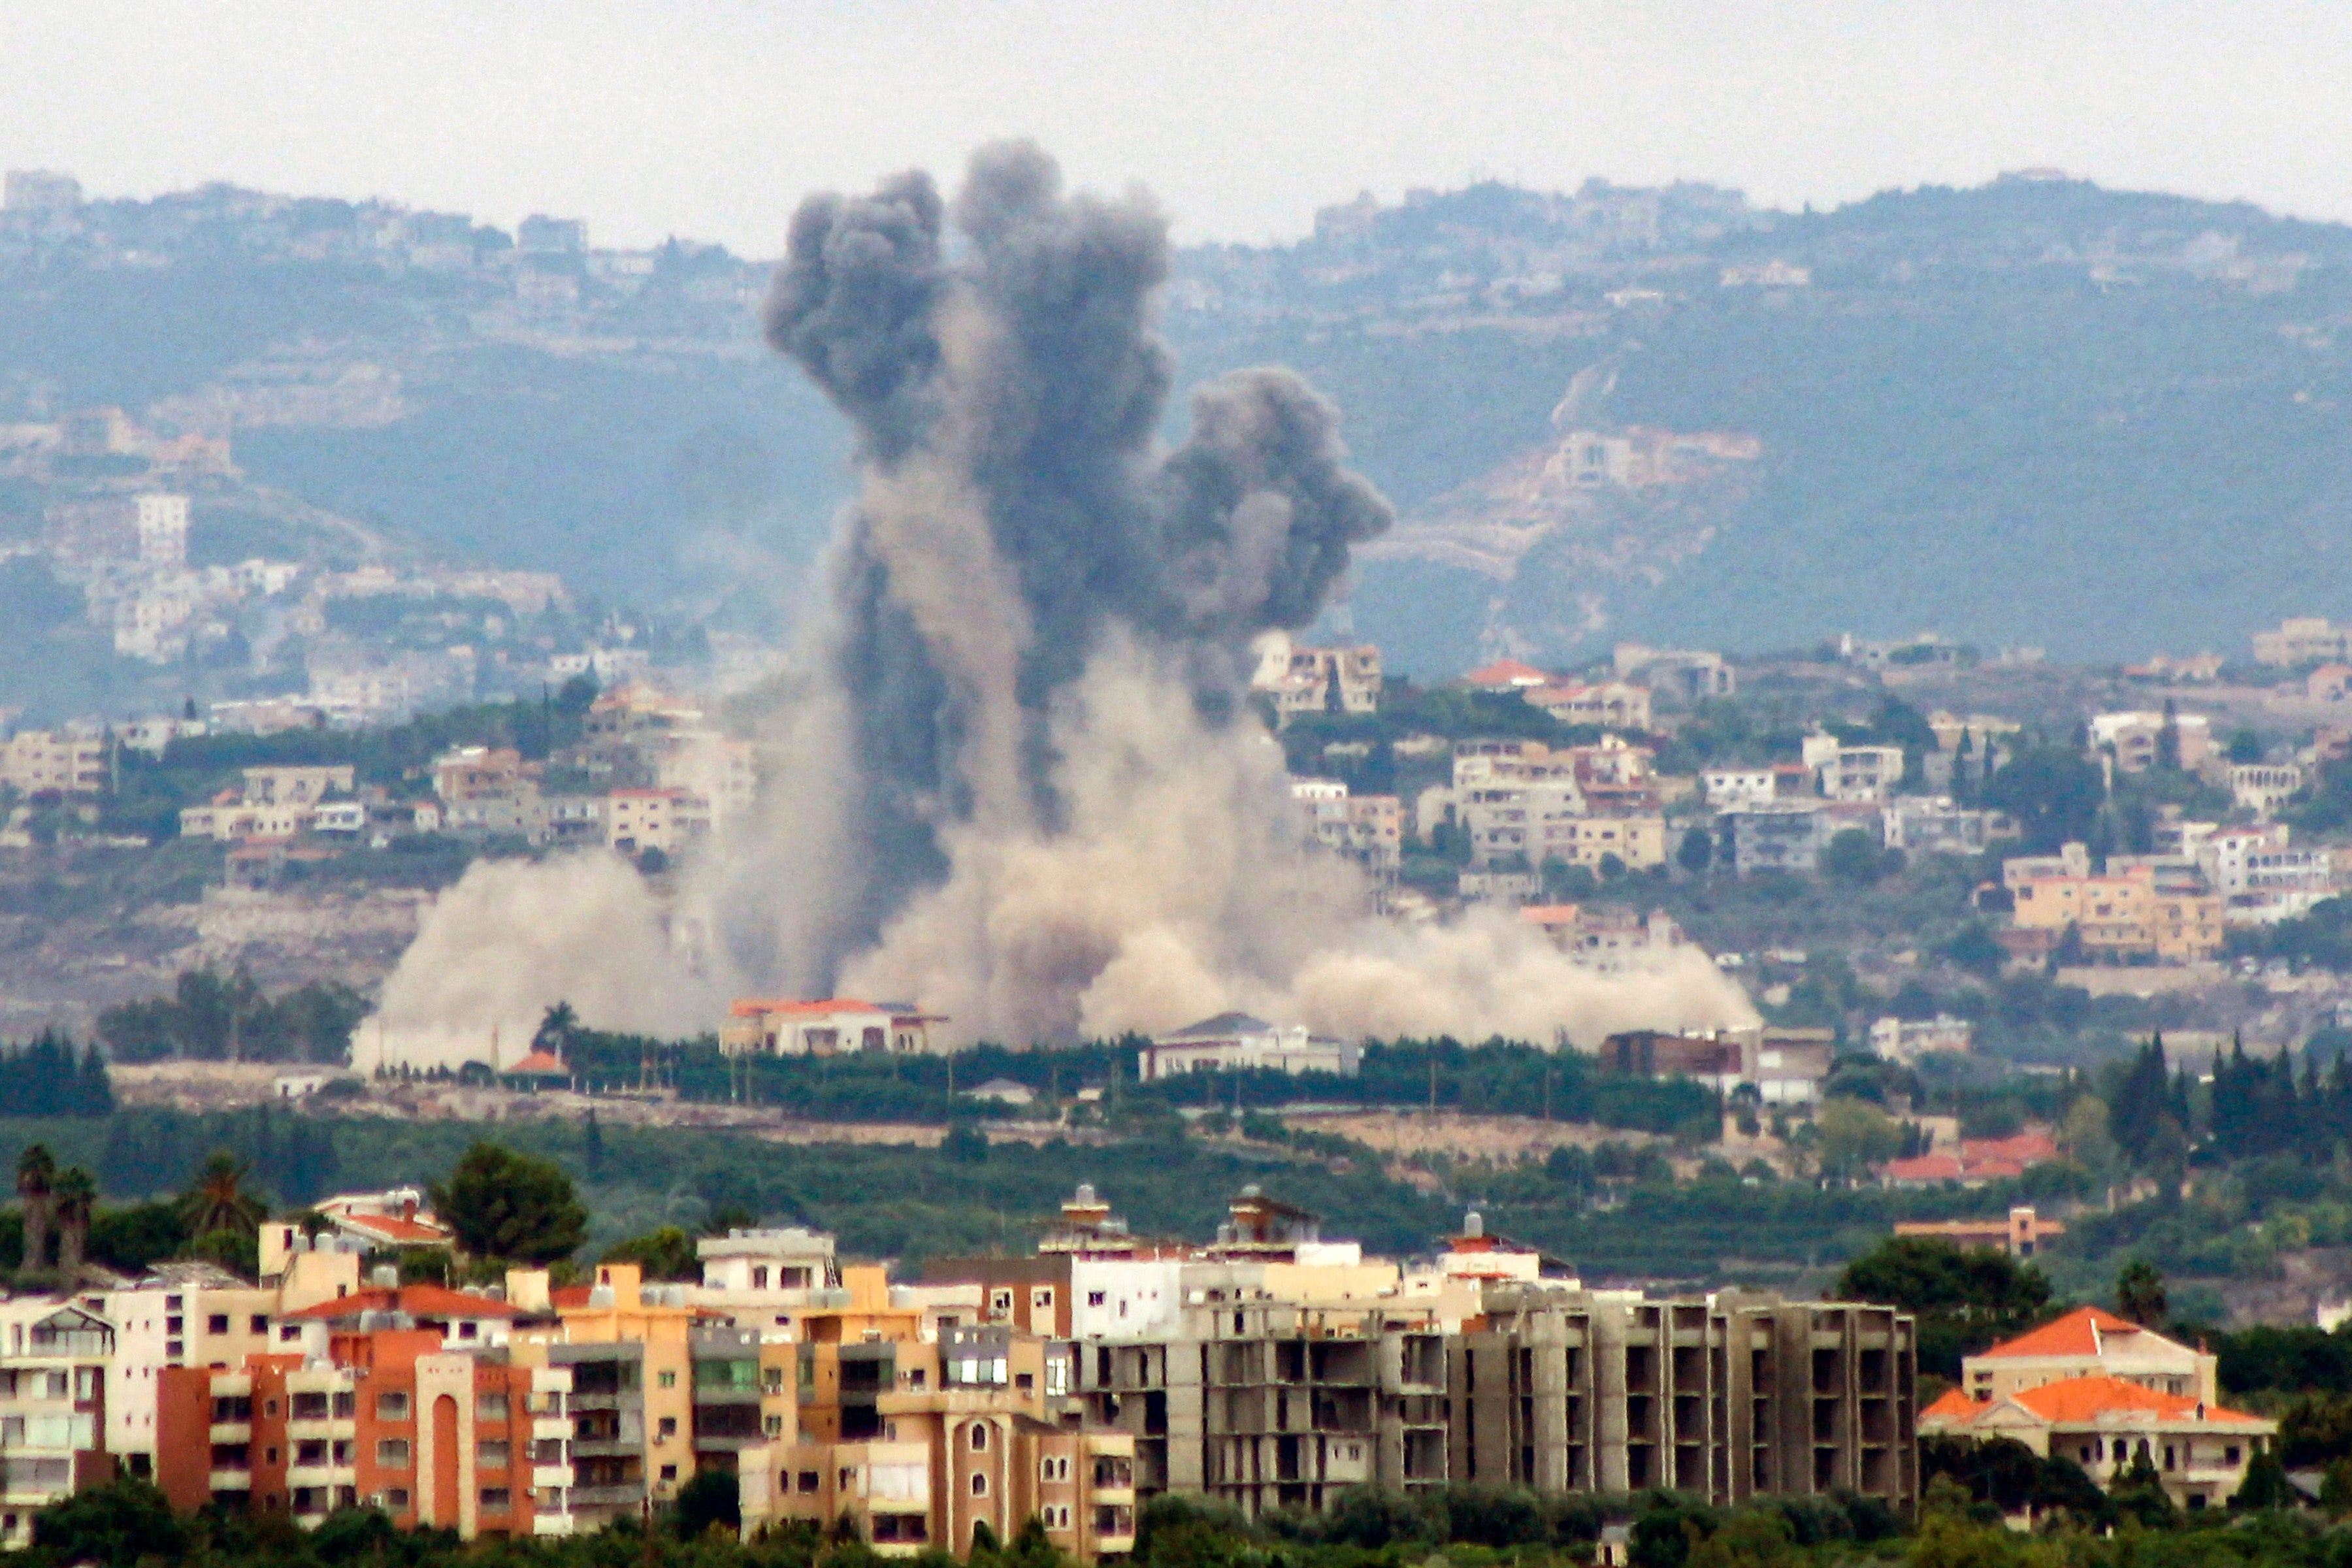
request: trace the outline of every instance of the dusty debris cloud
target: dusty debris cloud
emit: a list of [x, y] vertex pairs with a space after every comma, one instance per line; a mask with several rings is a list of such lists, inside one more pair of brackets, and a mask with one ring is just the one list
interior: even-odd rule
[[1253, 637], [1312, 622], [1358, 544], [1389, 526], [1391, 508], [1347, 463], [1333, 407], [1286, 369], [1244, 370], [1207, 384], [1192, 398], [1190, 436], [1171, 450], [1156, 444], [1174, 368], [1152, 325], [1152, 296], [1169, 271], [1166, 222], [1147, 197], [1065, 195], [1055, 164], [1033, 146], [982, 150], [951, 206], [919, 173], [888, 180], [868, 196], [813, 196], [799, 208], [763, 318], [767, 341], [811, 376], [854, 423], [861, 484], [829, 559], [831, 606], [803, 688], [772, 721], [782, 764], [756, 820], [696, 859], [677, 913], [703, 933], [705, 984], [667, 986], [680, 996], [732, 988], [902, 996], [953, 1016], [955, 1037], [1034, 1040], [1170, 1026], [1230, 1005], [1346, 1033], [1598, 1034], [1636, 1023], [1678, 1027], [1746, 1021], [1746, 1005], [1702, 958], [1672, 973], [1608, 980], [1584, 973], [1509, 920], [1477, 917], [1446, 931], [1406, 932], [1370, 920], [1355, 871], [1303, 846], [1276, 746], [1243, 705]]

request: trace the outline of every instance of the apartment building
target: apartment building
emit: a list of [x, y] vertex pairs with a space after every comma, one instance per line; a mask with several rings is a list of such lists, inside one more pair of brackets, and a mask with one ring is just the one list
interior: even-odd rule
[[684, 1285], [645, 1285], [636, 1264], [598, 1264], [592, 1284], [551, 1290], [542, 1310], [536, 1294], [546, 1287], [544, 1274], [509, 1279], [509, 1303], [523, 1313], [510, 1327], [507, 1352], [520, 1363], [569, 1373], [573, 1429], [569, 1507], [585, 1529], [637, 1510], [649, 1496], [656, 1504], [667, 1501], [696, 1471], [691, 1331], [697, 1317]]
[[0, 746], [0, 784], [27, 797], [38, 795], [93, 795], [107, 792], [110, 777], [106, 742], [102, 736], [61, 731], [21, 731]]
[[29, 1545], [33, 1517], [39, 1510], [111, 1474], [107, 1449], [107, 1404], [115, 1353], [114, 1328], [104, 1318], [75, 1302], [40, 1296], [0, 1301], [0, 1549]]
[[2071, 870], [2075, 856], [2009, 860], [2004, 866], [2004, 881], [2012, 896], [2014, 925], [2023, 930], [2059, 933], [2072, 928], [2078, 935], [2086, 956], [2100, 959], [2153, 958], [2165, 963], [2189, 963], [2220, 954], [2224, 943], [2223, 903], [2218, 896], [2160, 884], [2154, 867], [2130, 864], [2113, 875], [2049, 874], [2053, 858]]
[[1820, 802], [1777, 800], [1772, 803], [1724, 812], [1717, 820], [1729, 841], [1730, 858], [1735, 874], [1744, 877], [1772, 871], [1808, 875], [1817, 870], [1820, 854], [1835, 830], [1835, 821]]
[[496, 1352], [450, 1352], [438, 1328], [407, 1326], [400, 1313], [370, 1314], [388, 1326], [327, 1334], [299, 1353], [254, 1355], [237, 1369], [168, 1368], [160, 1376], [157, 1482], [176, 1509], [190, 1511], [215, 1505], [290, 1516], [298, 1524], [316, 1525], [335, 1509], [364, 1505], [383, 1508], [399, 1526], [449, 1529], [467, 1540], [570, 1534], [569, 1376], [561, 1369], [519, 1365]]
[[2261, 664], [2284, 667], [2310, 665], [2352, 658], [2352, 629], [2334, 627], [2326, 617], [2288, 617], [2276, 630], [2254, 633], [2252, 640], [2254, 658]]
[[1383, 682], [1381, 651], [1371, 644], [1349, 647], [1316, 647], [1294, 643], [1287, 633], [1277, 630], [1261, 635], [1252, 646], [1256, 658], [1250, 689], [1271, 699], [1278, 723], [1286, 724], [1294, 717], [1336, 711], [1363, 716], [1376, 711]]
[[604, 820], [605, 841], [609, 847], [625, 854], [637, 854], [650, 849], [673, 854], [709, 832], [712, 819], [708, 801], [677, 788], [627, 788], [613, 790], [604, 799]]
[[2168, 728], [2177, 749], [2177, 767], [2193, 772], [2201, 766], [2213, 752], [2210, 720], [2206, 715], [2135, 710], [2095, 715], [2088, 723], [2093, 746], [2112, 755], [2116, 767], [2126, 773], [2142, 772], [2158, 764]]
[[1817, 764], [1821, 794], [1830, 800], [1875, 803], [1889, 797], [1905, 774], [1905, 756], [1900, 746], [1839, 744]]
[[1918, 1495], [1911, 1411], [1916, 1375], [1911, 1320], [1890, 1310], [1844, 1303], [1789, 1303], [1726, 1292], [1712, 1300], [1646, 1302], [1622, 1293], [1496, 1282], [1485, 1287], [1483, 1313], [1450, 1333], [1409, 1300], [1331, 1309], [1258, 1299], [1187, 1301], [1178, 1333], [1155, 1343], [1080, 1345], [1076, 1391], [1090, 1416], [1135, 1435], [1138, 1491], [1202, 1493], [1253, 1517], [1278, 1509], [1324, 1510], [1351, 1486], [1409, 1493], [1462, 1484], [1559, 1492], [1677, 1487], [1722, 1503], [1757, 1496], [1859, 1491], [1906, 1510]]
[[[80, 1300], [110, 1325], [114, 1336], [104, 1446], [130, 1473], [145, 1478], [155, 1474], [158, 1437], [158, 1381], [164, 1370], [176, 1367], [236, 1369], [256, 1355], [283, 1352], [300, 1342], [300, 1326], [288, 1321], [289, 1313], [350, 1296], [359, 1289], [360, 1258], [352, 1252], [281, 1248], [264, 1258], [264, 1279], [252, 1284], [209, 1262], [169, 1261], [154, 1265], [147, 1275]], [[274, 1226], [265, 1228], [283, 1233], [293, 1226]]]
[[1707, 1300], [1654, 1301], [1509, 1286], [1488, 1289], [1485, 1324], [1447, 1341], [1448, 1476], [1454, 1485], [1626, 1492], [1664, 1486], [1725, 1505], [1764, 1496], [1858, 1492], [1907, 1513], [1919, 1496], [1915, 1430], [1916, 1355], [1911, 1319], [1891, 1309], [1841, 1302], [1798, 1302], [1728, 1290]]
[[1640, 911], [1627, 907], [1584, 908], [1575, 904], [1525, 905], [1519, 911], [1519, 921], [1538, 930], [1558, 948], [1580, 965], [1602, 973], [1615, 973], [1653, 964], [1683, 948], [1686, 940], [1679, 925], [1663, 910]]
[[1295, 778], [1291, 784], [1292, 798], [1300, 811], [1307, 835], [1325, 847], [1355, 859], [1372, 871], [1390, 874], [1399, 868], [1402, 854], [1402, 805], [1397, 796], [1385, 795], [1354, 795], [1343, 781], [1317, 778]]

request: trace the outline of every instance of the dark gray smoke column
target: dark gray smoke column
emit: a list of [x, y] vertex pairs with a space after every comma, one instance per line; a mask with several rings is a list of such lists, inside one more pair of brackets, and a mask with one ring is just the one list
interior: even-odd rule
[[1169, 269], [1165, 219], [1145, 200], [1064, 195], [1055, 164], [1034, 146], [1013, 143], [979, 153], [951, 214], [921, 174], [894, 178], [867, 197], [813, 196], [798, 212], [764, 315], [768, 342], [802, 365], [856, 424], [865, 489], [836, 564], [834, 674], [846, 700], [858, 785], [845, 834], [864, 888], [830, 889], [844, 908], [824, 969], [865, 948], [911, 892], [946, 875], [940, 830], [991, 808], [992, 737], [1003, 731], [1024, 827], [1051, 831], [1058, 808], [1047, 783], [1047, 709], [1115, 626], [1181, 661], [1201, 712], [1214, 718], [1237, 710], [1244, 645], [1260, 630], [1307, 625], [1347, 565], [1349, 547], [1387, 527], [1391, 510], [1368, 482], [1346, 469], [1333, 409], [1288, 371], [1255, 370], [1223, 377], [1195, 395], [1191, 437], [1164, 455], [1152, 443], [1172, 378], [1171, 356], [1150, 327], [1151, 295]]

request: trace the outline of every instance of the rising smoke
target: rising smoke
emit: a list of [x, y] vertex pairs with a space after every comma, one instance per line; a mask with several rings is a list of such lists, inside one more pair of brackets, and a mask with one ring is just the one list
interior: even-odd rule
[[[1157, 441], [1174, 367], [1150, 321], [1170, 259], [1165, 220], [1147, 198], [1065, 195], [1054, 163], [1032, 146], [982, 152], [951, 210], [924, 174], [901, 175], [866, 197], [814, 196], [801, 206], [764, 314], [765, 332], [854, 422], [861, 483], [830, 560], [831, 612], [806, 684], [772, 721], [778, 768], [758, 816], [691, 867], [679, 913], [708, 940], [702, 979], [646, 976], [632, 1004], [641, 1015], [699, 1007], [728, 988], [909, 998], [953, 1017], [953, 1037], [1044, 1040], [1169, 1027], [1232, 1006], [1346, 1035], [1439, 1032], [1591, 1040], [1633, 1024], [1681, 1027], [1747, 1022], [1745, 1002], [1701, 957], [1636, 977], [1595, 977], [1507, 918], [1410, 931], [1371, 920], [1354, 869], [1303, 845], [1276, 747], [1243, 704], [1253, 637], [1311, 623], [1346, 569], [1350, 547], [1389, 526], [1389, 505], [1347, 466], [1333, 408], [1287, 370], [1253, 369], [1211, 382], [1192, 398], [1190, 437], [1170, 450]], [[385, 1007], [449, 991], [411, 982], [413, 963], [454, 960], [437, 912], [386, 992]], [[509, 987], [545, 996], [562, 964], [501, 963]]]

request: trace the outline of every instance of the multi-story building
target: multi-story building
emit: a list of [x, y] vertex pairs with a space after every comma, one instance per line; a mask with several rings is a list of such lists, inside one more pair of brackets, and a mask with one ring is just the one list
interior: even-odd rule
[[1633, 908], [1606, 906], [1586, 909], [1575, 904], [1527, 905], [1518, 911], [1521, 921], [1540, 930], [1556, 945], [1581, 965], [1609, 973], [1655, 963], [1682, 948], [1686, 941], [1678, 924], [1662, 910], [1643, 914]]
[[2176, 1504], [2194, 1510], [2226, 1502], [2242, 1485], [2252, 1459], [2277, 1437], [2277, 1423], [2223, 1407], [2218, 1401], [2215, 1358], [2095, 1307], [2084, 1308], [1963, 1361], [1961, 1384], [1919, 1414], [1922, 1433], [2011, 1437], [2041, 1455], [2071, 1458], [2101, 1485], [2113, 1485], [2145, 1460]]
[[1918, 1495], [1912, 1410], [1915, 1359], [1910, 1318], [1891, 1310], [1844, 1303], [1790, 1303], [1726, 1292], [1712, 1300], [1644, 1302], [1625, 1294], [1513, 1282], [1484, 1286], [1484, 1311], [1451, 1334], [1409, 1300], [1323, 1309], [1244, 1295], [1184, 1305], [1179, 1332], [1157, 1342], [1078, 1347], [1076, 1392], [1091, 1416], [1135, 1434], [1138, 1490], [1203, 1493], [1252, 1517], [1278, 1509], [1324, 1510], [1348, 1488], [1370, 1487], [1408, 1494], [1467, 1484], [1552, 1492], [1677, 1487], [1722, 1503], [1757, 1496], [1857, 1491], [1906, 1510]]
[[567, 1534], [572, 1531], [569, 1380], [563, 1370], [518, 1364], [499, 1351], [448, 1349], [440, 1328], [407, 1326], [401, 1313], [369, 1314], [371, 1326], [342, 1332], [314, 1322], [296, 1353], [253, 1355], [240, 1367], [171, 1367], [159, 1373], [157, 1483], [178, 1510], [226, 1507], [289, 1515], [299, 1524], [315, 1525], [338, 1508], [366, 1505], [383, 1509], [400, 1526], [450, 1529], [465, 1539]]
[[1254, 645], [1256, 660], [1250, 689], [1271, 698], [1278, 723], [1286, 723], [1293, 718], [1333, 711], [1361, 716], [1377, 710], [1383, 682], [1381, 655], [1378, 647], [1315, 647], [1294, 644], [1287, 633], [1277, 630], [1262, 635]]
[[1308, 835], [1323, 847], [1355, 859], [1375, 872], [1392, 873], [1400, 866], [1402, 854], [1402, 804], [1395, 795], [1354, 795], [1343, 781], [1318, 778], [1294, 778], [1291, 783], [1292, 798], [1300, 810]]
[[1744, 877], [1771, 871], [1810, 875], [1818, 868], [1820, 854], [1835, 830], [1835, 821], [1819, 802], [1784, 800], [1723, 813], [1719, 819], [1729, 843], [1731, 863], [1736, 874]]
[[[352, 1294], [359, 1287], [359, 1255], [305, 1247], [299, 1251], [282, 1247], [264, 1258], [264, 1279], [256, 1285], [207, 1262], [163, 1262], [144, 1277], [82, 1299], [112, 1326], [115, 1339], [104, 1446], [126, 1470], [142, 1478], [155, 1474], [158, 1437], [158, 1377], [173, 1367], [239, 1367], [255, 1355], [282, 1352], [300, 1341], [300, 1329], [287, 1314]], [[297, 1227], [274, 1225], [264, 1229], [282, 1233]]]
[[1717, 653], [1702, 650], [1656, 649], [1634, 643], [1620, 643], [1614, 647], [1612, 663], [1620, 679], [1637, 679], [1656, 692], [1689, 702], [1734, 695], [1737, 684], [1736, 670]]
[[1905, 773], [1905, 755], [1900, 746], [1835, 744], [1817, 764], [1822, 795], [1829, 799], [1842, 801], [1879, 802], [1891, 795]]
[[83, 1305], [51, 1296], [28, 1296], [0, 1302], [0, 1547], [13, 1549], [29, 1544], [34, 1513], [86, 1485], [94, 1484], [110, 1473], [107, 1449], [109, 1387], [116, 1352], [113, 1325]]
[[[2166, 963], [2188, 963], [2219, 954], [2224, 943], [2222, 900], [2209, 893], [2160, 884], [2154, 867], [2132, 864], [2109, 876], [2087, 875], [2087, 858], [2063, 853], [2061, 857], [2011, 859], [2004, 864], [2004, 881], [2012, 897], [2014, 925], [2024, 930], [2057, 933], [2071, 929], [2077, 932], [2086, 957], [2109, 959], [2150, 956]], [[2086, 874], [2049, 874], [2055, 868], [2067, 872], [2079, 862]]]
[[1939, 1014], [1926, 1020], [1907, 1020], [1890, 1016], [1878, 1018], [1871, 1026], [1868, 1037], [1872, 1051], [1883, 1058], [1908, 1063], [1928, 1054], [1941, 1052], [1967, 1054], [1972, 1047], [1973, 1025], [1968, 1020]]
[[1279, 1026], [1244, 1013], [1227, 1012], [1157, 1037], [1138, 1051], [1138, 1079], [1147, 1082], [1192, 1072], [1225, 1070], [1276, 1070], [1292, 1074], [1320, 1072], [1352, 1076], [1360, 1065], [1361, 1045], [1311, 1036], [1303, 1026]]
[[697, 1315], [685, 1285], [645, 1285], [636, 1264], [599, 1263], [591, 1284], [553, 1290], [542, 1311], [520, 1280], [510, 1281], [509, 1301], [528, 1314], [510, 1328], [507, 1349], [518, 1363], [568, 1371], [574, 1426], [570, 1506], [576, 1518], [592, 1526], [638, 1510], [647, 1499], [666, 1502], [696, 1473], [691, 1331]]
[[106, 742], [102, 736], [69, 731], [25, 731], [13, 735], [0, 749], [0, 783], [25, 796], [44, 795], [85, 795], [103, 794], [109, 789], [110, 777]]
[[721, 1049], [734, 1055], [743, 1053], [826, 1057], [864, 1052], [925, 1054], [932, 1049], [931, 1028], [949, 1021], [943, 1016], [927, 1015], [907, 1004], [877, 1004], [845, 998], [816, 1000], [745, 998], [735, 1001], [718, 1032]]
[[2264, 820], [2300, 792], [2305, 782], [2303, 768], [2290, 763], [2232, 764], [2228, 771], [2229, 788], [2236, 804]]
[[1570, 682], [1549, 684], [1523, 690], [1523, 700], [1566, 725], [1648, 731], [1652, 724], [1652, 692], [1648, 687], [1622, 679], [1589, 683]]
[[2212, 752], [2210, 720], [2205, 715], [2137, 710], [2094, 715], [2088, 727], [2094, 746], [2113, 755], [2116, 768], [2127, 773], [2143, 772], [2159, 763], [2168, 727], [2177, 751], [2176, 767], [2195, 772]]
[[1779, 796], [1778, 778], [1772, 767], [1738, 765], [1706, 769], [1699, 775], [1706, 805], [1718, 812], [1747, 809], [1769, 804]]
[[609, 847], [625, 854], [638, 854], [650, 849], [671, 855], [706, 834], [711, 826], [710, 807], [706, 801], [679, 788], [616, 788], [605, 797], [604, 811], [604, 839]]
[[2325, 617], [2289, 617], [2274, 631], [2254, 633], [2252, 640], [2254, 658], [2261, 664], [2284, 667], [2294, 667], [2352, 658], [2352, 630], [2334, 627]]

